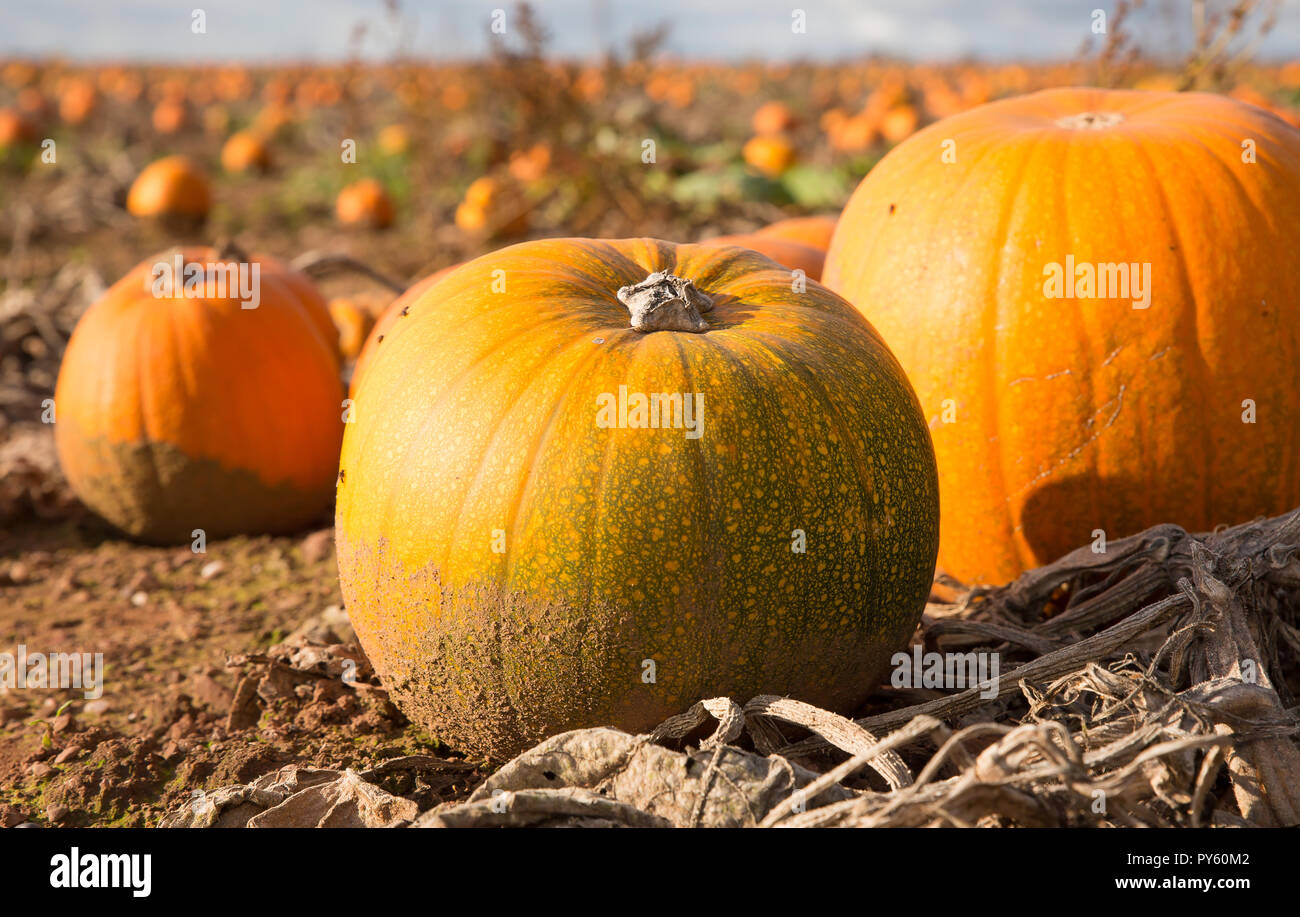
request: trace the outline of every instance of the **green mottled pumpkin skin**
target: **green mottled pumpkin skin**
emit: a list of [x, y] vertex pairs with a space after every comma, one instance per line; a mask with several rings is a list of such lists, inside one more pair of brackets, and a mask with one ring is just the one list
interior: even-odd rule
[[[863, 701], [918, 622], [933, 574], [938, 540], [938, 493], [934, 451], [915, 396], [888, 348], [853, 307], [815, 282], [795, 293], [790, 272], [753, 251], [642, 241], [561, 240], [526, 242], [480, 258], [433, 287], [394, 325], [360, 385], [342, 449], [336, 527], [342, 593], [361, 643], [402, 711], [456, 748], [501, 760], [560, 730], [603, 725], [641, 733], [706, 697], [780, 693], [849, 714]], [[689, 279], [715, 302], [706, 332], [634, 331], [616, 291], [659, 270]], [[596, 423], [599, 394], [617, 395], [620, 384], [632, 392], [703, 395], [703, 431], [695, 440], [682, 429], [607, 428]]]

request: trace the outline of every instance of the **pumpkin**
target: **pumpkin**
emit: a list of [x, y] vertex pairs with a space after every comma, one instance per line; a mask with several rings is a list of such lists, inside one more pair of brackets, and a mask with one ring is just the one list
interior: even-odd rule
[[833, 120], [827, 127], [827, 135], [833, 149], [840, 152], [853, 153], [861, 153], [871, 148], [878, 139], [877, 119], [866, 113], [859, 113], [845, 118], [841, 121]]
[[390, 156], [401, 156], [409, 152], [411, 145], [411, 137], [410, 132], [403, 124], [390, 124], [381, 129], [377, 136], [377, 145], [384, 154]]
[[778, 221], [760, 229], [755, 233], [759, 236], [784, 239], [806, 245], [824, 253], [828, 250], [838, 219], [838, 215], [817, 215], [819, 216], [797, 217]]
[[10, 108], [0, 109], [0, 151], [17, 146], [24, 146], [34, 144], [38, 135], [37, 129], [33, 122], [22, 114]]
[[897, 143], [909, 137], [916, 131], [919, 121], [919, 115], [915, 107], [909, 104], [901, 104], [894, 107], [885, 112], [880, 121], [880, 132], [884, 139], [891, 143]]
[[[961, 580], [998, 583], [1100, 537], [1115, 539], [1163, 522], [1198, 531], [1280, 512], [1300, 504], [1300, 401], [1296, 396], [1300, 330], [1292, 310], [1300, 301], [1300, 274], [1293, 265], [1300, 227], [1300, 134], [1263, 112], [1215, 95], [1062, 89], [996, 102], [952, 117], [897, 146], [865, 177], [842, 215], [826, 261], [825, 283], [858, 306], [894, 349], [917, 390], [933, 432], [941, 473], [943, 520], [940, 566]], [[1246, 401], [1258, 407], [1259, 423], [1245, 423]], [[1127, 265], [1127, 292], [1120, 283], [1119, 264]]]
[[97, 93], [93, 84], [86, 80], [75, 78], [70, 80], [60, 88], [59, 109], [60, 118], [67, 124], [76, 126], [85, 122], [93, 113], [97, 105]]
[[527, 231], [529, 220], [527, 204], [518, 183], [513, 179], [488, 175], [478, 178], [468, 186], [464, 198], [457, 208], [454, 216], [457, 227], [468, 234], [485, 238], [519, 235]]
[[745, 163], [768, 177], [779, 177], [791, 168], [797, 161], [797, 152], [789, 139], [783, 136], [763, 135], [751, 138], [743, 147], [742, 153]]
[[265, 140], [254, 132], [247, 130], [241, 130], [232, 134], [223, 145], [221, 153], [221, 163], [224, 170], [234, 173], [253, 171], [266, 172], [271, 168], [271, 158]]
[[342, 357], [347, 360], [356, 360], [375, 321], [369, 312], [351, 299], [335, 299], [328, 302], [328, 308], [337, 332], [338, 349]]
[[394, 206], [383, 186], [375, 179], [366, 178], [356, 181], [341, 190], [336, 201], [336, 215], [339, 221], [346, 225], [363, 225], [377, 229], [386, 228], [392, 224], [394, 217]]
[[705, 240], [699, 244], [710, 246], [739, 246], [759, 252], [791, 270], [802, 270], [808, 279], [821, 281], [825, 252], [803, 243], [771, 234], [760, 233], [723, 236]]
[[551, 166], [552, 158], [551, 146], [545, 142], [538, 142], [526, 150], [511, 153], [507, 169], [510, 175], [520, 183], [527, 184], [539, 181], [544, 178]]
[[785, 103], [778, 101], [771, 101], [761, 105], [754, 113], [751, 124], [755, 135], [776, 135], [783, 134], [795, 128], [798, 124], [798, 119], [793, 110]]
[[173, 98], [166, 98], [159, 102], [153, 111], [151, 118], [154, 129], [160, 134], [169, 135], [177, 133], [186, 127], [188, 122], [188, 115], [186, 107], [183, 101]]
[[188, 158], [183, 156], [170, 156], [157, 160], [144, 168], [129, 189], [126, 207], [131, 214], [146, 217], [177, 217], [199, 220], [205, 218], [211, 208], [211, 192], [206, 174]]
[[203, 264], [204, 280], [212, 284], [233, 260], [210, 249], [191, 248], [165, 253], [141, 263], [110, 288], [79, 320], [67, 347], [57, 380], [55, 437], [60, 462], [73, 490], [87, 506], [134, 538], [153, 543], [187, 542], [199, 528], [211, 539], [241, 532], [278, 532], [296, 530], [316, 519], [330, 502], [342, 429], [341, 387], [333, 342], [323, 337], [311, 313], [274, 261], [252, 258], [260, 267], [257, 308], [246, 308], [238, 295], [155, 295], [156, 264]]
[[400, 318], [404, 318], [407, 307], [420, 298], [424, 292], [460, 265], [453, 265], [437, 271], [413, 285], [405, 292], [386, 307], [371, 326], [356, 358], [349, 386], [349, 396], [354, 397], [365, 368], [394, 325]]
[[[862, 701], [919, 619], [931, 583], [937, 539], [937, 479], [928, 431], [906, 379], [883, 342], [851, 306], [816, 283], [792, 294], [788, 273], [753, 251], [651, 241], [558, 239], [522, 243], [476, 259], [424, 290], [367, 368], [344, 439], [336, 504], [336, 543], [343, 597], [359, 640], [399, 708], [456, 748], [500, 759], [558, 731], [604, 724], [640, 733], [705, 697], [786, 694], [848, 714]], [[635, 396], [665, 392], [657, 429]]]

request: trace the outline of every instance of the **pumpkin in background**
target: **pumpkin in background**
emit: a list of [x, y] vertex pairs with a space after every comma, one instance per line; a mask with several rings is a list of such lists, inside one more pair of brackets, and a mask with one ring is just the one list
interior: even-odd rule
[[891, 143], [897, 143], [911, 136], [916, 130], [919, 123], [919, 114], [914, 106], [910, 104], [901, 104], [890, 109], [882, 116], [879, 127], [882, 138]]
[[10, 108], [2, 108], [0, 112], [0, 152], [12, 147], [32, 145], [36, 142], [38, 135], [38, 130], [33, 122], [22, 114]]
[[457, 227], [468, 234], [485, 238], [520, 235], [528, 230], [529, 216], [527, 203], [518, 182], [512, 178], [489, 176], [479, 177], [469, 185], [462, 201], [457, 207], [454, 218]]
[[[845, 713], [854, 711], [915, 627], [930, 588], [937, 540], [937, 480], [928, 432], [910, 386], [884, 343], [850, 305], [817, 284], [792, 294], [788, 274], [752, 251], [655, 241], [557, 239], [517, 244], [463, 265], [417, 297], [365, 372], [344, 437], [336, 505], [337, 554], [346, 609], [368, 656], [403, 712], [461, 750], [505, 758], [558, 731], [604, 724], [640, 733], [704, 697], [786, 694]], [[664, 421], [658, 428], [623, 425], [611, 402], [634, 405], [637, 393], [666, 393]], [[689, 437], [687, 393], [702, 425]], [[493, 292], [503, 270], [508, 289]]]
[[156, 105], [152, 113], [151, 119], [153, 127], [159, 134], [168, 135], [177, 133], [186, 127], [189, 119], [187, 109], [183, 100], [172, 98], [165, 98]]
[[127, 210], [136, 216], [151, 217], [177, 217], [194, 220], [203, 220], [211, 208], [211, 192], [207, 175], [187, 157], [177, 155], [162, 158], [145, 167], [128, 190]]
[[73, 78], [61, 86], [59, 92], [59, 116], [66, 124], [77, 126], [88, 120], [97, 106], [97, 92], [92, 82], [79, 78]]
[[753, 137], [744, 145], [742, 153], [745, 163], [762, 174], [772, 178], [779, 177], [791, 168], [797, 161], [797, 151], [787, 137], [776, 135], [763, 135]]
[[777, 135], [787, 133], [798, 125], [798, 118], [790, 107], [786, 103], [778, 101], [769, 101], [759, 106], [753, 115], [751, 124], [755, 135]]
[[340, 223], [347, 225], [362, 225], [377, 229], [385, 228], [391, 225], [395, 214], [393, 204], [382, 184], [375, 179], [365, 178], [350, 184], [341, 190], [336, 201], [336, 215]]
[[381, 129], [377, 136], [377, 145], [384, 154], [390, 156], [400, 156], [408, 153], [411, 146], [411, 134], [407, 127], [401, 124], [390, 124]]
[[[154, 295], [155, 265], [173, 263], [174, 251], [141, 263], [110, 288], [79, 320], [65, 352], [56, 388], [56, 444], [61, 465], [75, 494], [89, 507], [134, 538], [155, 543], [187, 542], [196, 528], [212, 539], [239, 532], [289, 532], [310, 523], [329, 505], [342, 429], [341, 387], [334, 342], [323, 337], [310, 311], [272, 262], [262, 264], [256, 308], [245, 308], [238, 295], [206, 298]], [[205, 277], [211, 279], [234, 262], [210, 249], [181, 249], [184, 263], [217, 264]]]
[[460, 265], [452, 265], [437, 271], [414, 284], [385, 308], [375, 320], [370, 328], [355, 360], [349, 385], [349, 396], [354, 398], [364, 371], [373, 357], [376, 350], [386, 339], [393, 327], [400, 318], [406, 317], [408, 307], [422, 296], [424, 292]]
[[241, 130], [232, 134], [223, 145], [221, 153], [221, 163], [224, 170], [233, 173], [252, 171], [265, 172], [271, 168], [271, 157], [265, 140], [251, 130]]
[[700, 244], [708, 246], [739, 246], [759, 252], [792, 270], [802, 270], [808, 279], [820, 281], [822, 276], [825, 252], [809, 245], [773, 234], [756, 233], [732, 235], [703, 240]]
[[359, 304], [352, 299], [340, 298], [329, 301], [328, 308], [337, 332], [337, 344], [340, 355], [346, 360], [356, 360], [374, 323], [374, 317]]
[[756, 235], [783, 239], [803, 244], [822, 252], [828, 251], [838, 219], [838, 215], [817, 215], [819, 216], [798, 217], [781, 220], [757, 230]]
[[[1265, 113], [1218, 96], [1066, 89], [996, 102], [929, 127], [888, 154], [864, 179], [841, 217], [826, 263], [826, 283], [857, 305], [893, 348], [915, 386], [932, 429], [941, 475], [943, 519], [940, 567], [963, 580], [998, 584], [1096, 538], [1099, 529], [1111, 540], [1163, 522], [1199, 531], [1300, 505], [1300, 320], [1300, 273], [1294, 266], [1300, 242], [1300, 134]], [[1126, 296], [1073, 295], [1052, 279], [1123, 262], [1147, 290], [1149, 309], [1131, 285]], [[1257, 423], [1243, 423], [1248, 401], [1257, 407]], [[955, 161], [940, 156], [950, 139]]]

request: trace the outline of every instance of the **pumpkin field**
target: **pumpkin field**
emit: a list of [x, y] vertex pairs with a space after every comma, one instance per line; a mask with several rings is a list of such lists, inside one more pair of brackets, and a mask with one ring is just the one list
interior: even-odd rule
[[[1192, 44], [1173, 53], [1149, 4], [1079, 11], [1078, 55], [937, 60], [872, 55], [713, 60], [671, 53], [672, 23], [583, 56], [557, 51], [545, 4], [481, 10], [486, 52], [450, 61], [409, 54], [226, 62], [27, 56], [0, 57], [0, 827], [734, 826], [1230, 827], [1300, 826], [1300, 64], [1256, 48], [1275, 25], [1271, 3], [1199, 3]], [[376, 4], [374, 29], [401, 8]]]

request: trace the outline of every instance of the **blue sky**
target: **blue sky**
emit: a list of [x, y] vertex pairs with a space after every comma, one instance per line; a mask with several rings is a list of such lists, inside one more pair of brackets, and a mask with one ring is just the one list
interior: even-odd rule
[[[968, 55], [990, 58], [1071, 57], [1088, 38], [1093, 8], [1111, 9], [1112, 0], [747, 0], [539, 0], [533, 4], [553, 35], [552, 50], [565, 55], [588, 56], [662, 21], [674, 23], [665, 50], [688, 58], [828, 58], [883, 52], [922, 60]], [[358, 23], [368, 23], [359, 49], [368, 57], [385, 57], [401, 45], [418, 55], [434, 57], [470, 56], [486, 49], [491, 11], [504, 7], [509, 27], [514, 0], [401, 0], [401, 20], [390, 19], [381, 0], [59, 0], [0, 0], [0, 55], [59, 55], [73, 59], [262, 60], [293, 58], [341, 58], [347, 56]], [[1148, 0], [1137, 32], [1158, 49], [1181, 41], [1169, 23], [1179, 23], [1185, 40], [1190, 0]], [[1300, 56], [1300, 0], [1281, 0], [1280, 21], [1260, 53], [1276, 58]], [[196, 36], [190, 29], [192, 9], [206, 11], [208, 33]], [[807, 12], [807, 33], [792, 33], [791, 10], [798, 8]]]

